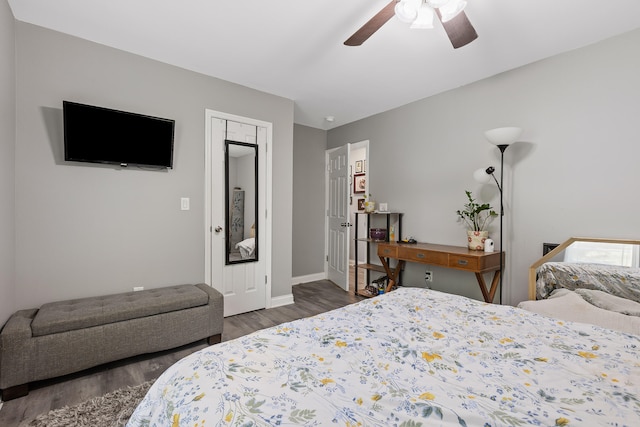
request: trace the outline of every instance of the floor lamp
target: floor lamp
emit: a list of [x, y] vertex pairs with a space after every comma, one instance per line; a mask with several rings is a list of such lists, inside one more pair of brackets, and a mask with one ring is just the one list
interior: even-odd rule
[[497, 146], [501, 153], [500, 178], [499, 183], [494, 174], [495, 168], [491, 166], [485, 169], [480, 169], [474, 172], [474, 178], [478, 181], [484, 183], [490, 182], [490, 176], [494, 180], [499, 190], [500, 196], [500, 228], [499, 249], [501, 253], [500, 260], [499, 301], [502, 305], [503, 293], [503, 271], [504, 263], [502, 254], [503, 250], [503, 218], [504, 214], [503, 197], [504, 154], [509, 145], [516, 141], [522, 133], [522, 129], [517, 127], [505, 127], [490, 130], [485, 132], [485, 136], [489, 142]]

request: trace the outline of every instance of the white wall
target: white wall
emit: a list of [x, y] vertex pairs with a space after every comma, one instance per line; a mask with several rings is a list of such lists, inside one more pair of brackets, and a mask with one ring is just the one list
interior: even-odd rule
[[[465, 229], [456, 222], [455, 212], [464, 202], [464, 189], [472, 190], [482, 200], [500, 206], [496, 186], [476, 184], [472, 176], [473, 170], [491, 165], [499, 166], [499, 151], [484, 139], [483, 131], [502, 126], [519, 126], [525, 129], [520, 141], [505, 152], [506, 268], [505, 302], [516, 303], [527, 298], [527, 269], [542, 254], [542, 242], [561, 242], [571, 236], [638, 238], [637, 219], [640, 203], [635, 191], [640, 180], [638, 131], [637, 120], [640, 114], [640, 55], [636, 54], [640, 41], [640, 29], [626, 34], [536, 63], [328, 131], [328, 149], [348, 142], [368, 139], [370, 143], [369, 160], [372, 172], [369, 176], [370, 191], [380, 200], [386, 200], [393, 209], [404, 212], [403, 232], [421, 241], [457, 245], [465, 245]], [[462, 272], [431, 268], [434, 272], [433, 287], [482, 299], [474, 277]], [[406, 284], [423, 285], [424, 266], [412, 264], [407, 267]], [[498, 237], [496, 221], [491, 236]]]
[[14, 186], [15, 156], [15, 133], [16, 125], [15, 102], [16, 98], [15, 85], [15, 52], [14, 19], [6, 0], [0, 0], [0, 7], [0, 198], [3, 202], [0, 202], [0, 326], [4, 323], [15, 309], [15, 296], [14, 289], [15, 271], [14, 267], [15, 261], [14, 251], [15, 243], [14, 227], [15, 223], [15, 190]]
[[[204, 120], [206, 108], [273, 123], [273, 230], [274, 234], [272, 296], [290, 295], [291, 291], [291, 247], [278, 242], [291, 242], [293, 113], [292, 101], [35, 26], [17, 22], [17, 69], [16, 222], [16, 299], [18, 308], [34, 307], [43, 302], [132, 290], [133, 286], [156, 287], [204, 281]], [[64, 99], [174, 119], [176, 123], [174, 169], [162, 172], [84, 164], [72, 164], [63, 162], [62, 103]], [[180, 211], [180, 197], [191, 198], [191, 211]]]

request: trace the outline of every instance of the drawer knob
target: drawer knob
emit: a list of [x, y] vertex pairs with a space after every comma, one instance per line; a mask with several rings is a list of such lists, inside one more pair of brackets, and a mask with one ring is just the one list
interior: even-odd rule
[[466, 260], [458, 260], [458, 264], [463, 265], [467, 265], [468, 263], [468, 261]]
[[425, 256], [425, 254], [423, 253], [417, 253], [416, 256], [418, 258], [424, 258]]

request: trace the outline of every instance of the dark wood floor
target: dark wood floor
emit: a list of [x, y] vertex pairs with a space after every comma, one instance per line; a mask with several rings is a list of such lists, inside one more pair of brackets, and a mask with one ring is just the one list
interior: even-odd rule
[[[77, 404], [91, 398], [96, 397], [123, 387], [138, 385], [146, 381], [155, 379], [170, 366], [178, 360], [207, 346], [205, 341], [192, 344], [169, 351], [127, 359], [122, 361], [105, 365], [76, 374], [53, 380], [49, 380], [31, 384], [29, 395], [2, 404], [0, 411], [0, 426], [6, 427], [17, 426], [21, 423], [30, 421], [40, 414], [50, 410]], [[362, 299], [351, 293], [347, 293], [330, 281], [322, 280], [293, 286], [294, 304], [281, 307], [251, 312], [225, 318], [224, 324], [223, 341], [227, 341], [250, 333], [254, 331], [289, 321], [314, 315], [347, 305]]]

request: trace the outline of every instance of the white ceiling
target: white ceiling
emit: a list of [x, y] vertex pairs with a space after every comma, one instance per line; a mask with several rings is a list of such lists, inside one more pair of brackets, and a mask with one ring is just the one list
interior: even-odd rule
[[[433, 30], [412, 30], [394, 17], [360, 47], [347, 47], [341, 43], [387, 4], [388, 0], [21, 0], [8, 0], [16, 19], [65, 33], [290, 99], [295, 100], [295, 122], [316, 128], [329, 129], [439, 93], [566, 51], [587, 45], [640, 27], [640, 0], [469, 0], [465, 11], [480, 38], [466, 46], [454, 51], [439, 22]], [[640, 46], [633, 46], [629, 55], [640, 55]], [[335, 116], [334, 123], [326, 122], [325, 116]]]

